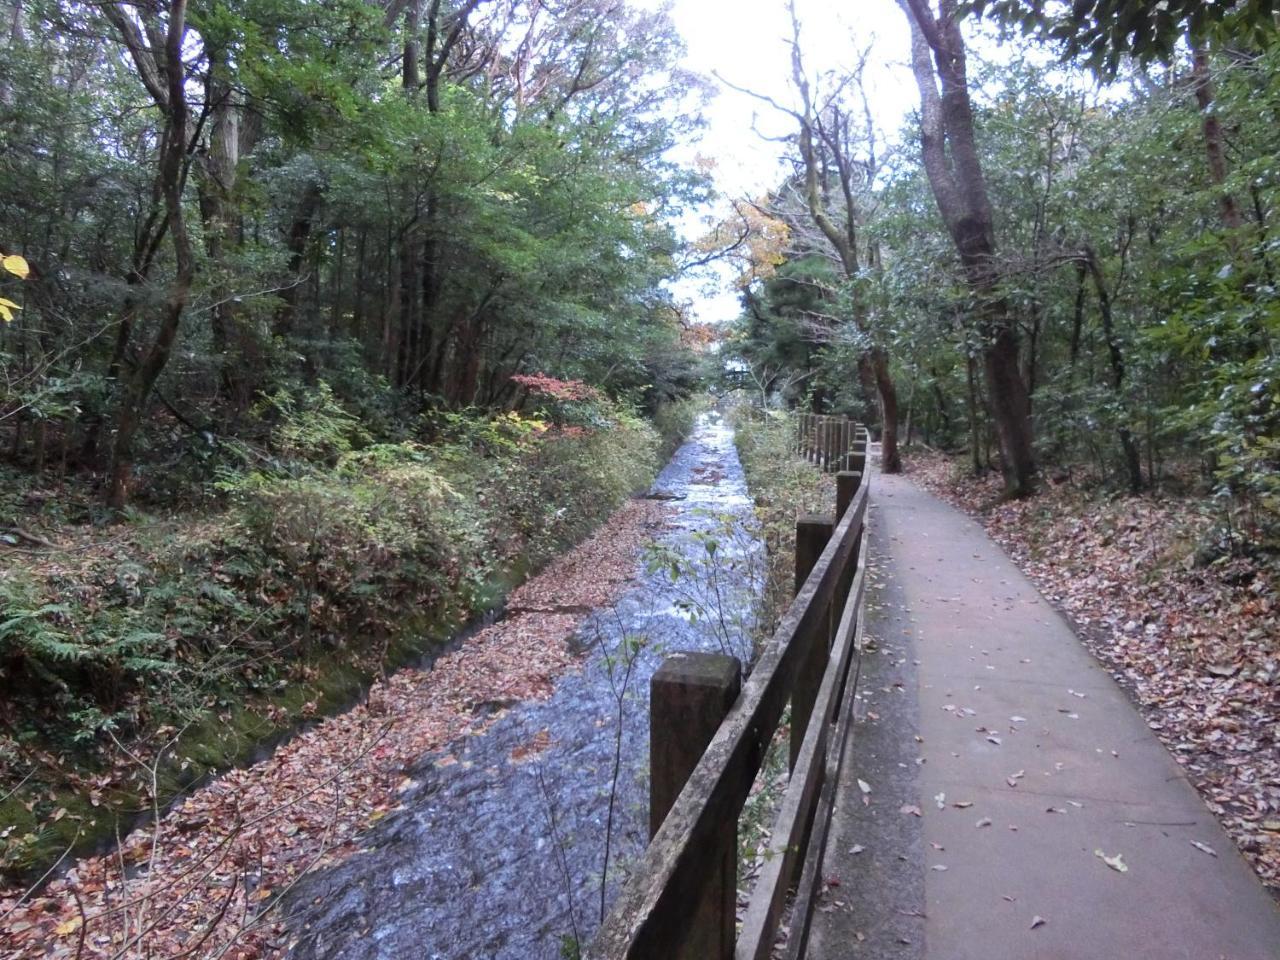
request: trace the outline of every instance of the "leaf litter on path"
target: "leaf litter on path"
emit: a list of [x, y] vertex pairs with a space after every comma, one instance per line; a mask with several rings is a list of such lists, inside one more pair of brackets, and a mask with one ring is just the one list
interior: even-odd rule
[[[1276, 697], [1280, 684], [1280, 655], [1274, 641], [1280, 634], [1280, 593], [1273, 568], [1248, 557], [1225, 557], [1207, 565], [1196, 565], [1191, 547], [1205, 537], [1214, 521], [1198, 501], [1159, 495], [1098, 499], [1081, 493], [1069, 483], [1047, 489], [1037, 497], [1014, 501], [999, 500], [999, 477], [959, 482], [947, 457], [914, 457], [908, 467], [914, 480], [974, 516], [1051, 601], [1073, 620], [1086, 645], [1131, 693], [1148, 724], [1184, 769], [1230, 836], [1274, 894], [1280, 895], [1280, 831], [1266, 828], [1268, 822], [1280, 824], [1280, 724], [1276, 724]], [[1085, 699], [1080, 690], [1068, 690], [1068, 696]]]

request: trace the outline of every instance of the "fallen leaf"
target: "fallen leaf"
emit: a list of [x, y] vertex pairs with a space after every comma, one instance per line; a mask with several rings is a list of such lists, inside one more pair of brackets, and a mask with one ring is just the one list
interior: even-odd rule
[[1122, 854], [1118, 854], [1109, 857], [1100, 849], [1094, 849], [1095, 856], [1102, 860], [1107, 866], [1116, 871], [1122, 873], [1128, 872], [1128, 866], [1123, 862]]
[[1047, 921], [1038, 915], [1033, 917], [1030, 927], [1030, 929], [1035, 929], [1046, 924]]
[[916, 816], [917, 817], [922, 817], [922, 812], [919, 806], [910, 804], [905, 804], [900, 807], [899, 813]]
[[1201, 851], [1214, 857], [1218, 857], [1215, 850], [1206, 844], [1199, 841], [1192, 840], [1190, 842], [1192, 846]]
[[993, 821], [989, 818], [985, 817], [976, 822], [976, 827], [979, 828], [987, 827], [991, 826]]

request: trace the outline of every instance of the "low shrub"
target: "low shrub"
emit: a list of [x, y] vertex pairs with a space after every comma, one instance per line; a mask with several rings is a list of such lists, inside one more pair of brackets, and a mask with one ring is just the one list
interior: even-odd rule
[[770, 635], [792, 599], [794, 584], [795, 525], [797, 515], [803, 513], [831, 513], [834, 503], [834, 485], [831, 478], [794, 454], [795, 420], [791, 414], [776, 410], [764, 410], [743, 404], [732, 411], [738, 451], [755, 504], [768, 559], [768, 576], [758, 615], [760, 627], [766, 635]]
[[536, 567], [586, 535], [628, 496], [644, 488], [657, 471], [661, 441], [653, 426], [589, 388], [548, 399], [536, 414], [443, 413], [432, 426], [433, 442], [377, 443], [323, 385], [297, 396], [275, 395], [263, 405], [275, 422], [269, 452], [246, 450], [238, 470], [224, 467], [217, 485], [226, 507], [216, 515], [120, 528], [119, 543], [108, 550], [88, 550], [76, 563], [51, 563], [29, 575], [16, 566], [0, 575], [0, 674], [17, 727], [36, 727], [59, 742], [91, 740], [108, 731], [123, 734], [204, 709], [208, 697], [243, 699], [237, 690], [290, 676], [299, 660], [340, 649], [375, 671], [388, 642], [409, 622], [465, 620], [493, 600], [493, 583], [505, 569]]
[[654, 427], [662, 438], [664, 453], [670, 455], [693, 431], [698, 416], [708, 408], [710, 399], [707, 395], [696, 395], [689, 397], [659, 404], [652, 417]]

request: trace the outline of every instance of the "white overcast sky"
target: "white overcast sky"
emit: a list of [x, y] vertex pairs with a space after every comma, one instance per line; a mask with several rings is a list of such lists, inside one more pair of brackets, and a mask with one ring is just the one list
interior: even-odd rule
[[[679, 158], [687, 161], [698, 154], [715, 159], [717, 184], [723, 196], [759, 196], [779, 181], [782, 169], [778, 161], [784, 146], [763, 140], [752, 127], [770, 136], [790, 133], [794, 123], [760, 102], [723, 86], [712, 75], [717, 73], [734, 84], [763, 92], [783, 101], [790, 100], [790, 26], [784, 0], [672, 0], [671, 15], [687, 46], [686, 67], [711, 79], [720, 92], [706, 109], [707, 129], [700, 143], [687, 145]], [[918, 102], [913, 80], [908, 70], [909, 34], [903, 13], [894, 0], [797, 0], [808, 74], [852, 64], [860, 51], [872, 46], [867, 77], [873, 112], [881, 131], [891, 137]], [[684, 281], [674, 288], [678, 298], [692, 301], [699, 320], [723, 322], [738, 316], [737, 293], [727, 288], [714, 292]], [[651, 8], [662, 6], [662, 0], [637, 0], [638, 5]]]

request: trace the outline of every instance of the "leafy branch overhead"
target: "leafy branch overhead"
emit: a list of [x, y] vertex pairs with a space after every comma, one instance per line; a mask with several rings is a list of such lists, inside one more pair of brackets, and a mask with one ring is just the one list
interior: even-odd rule
[[1276, 8], [1272, 0], [1237, 0], [1233, 2], [1204, 2], [1200, 0], [1074, 0], [1068, 3], [1051, 0], [970, 0], [963, 6], [979, 15], [989, 14], [1005, 25], [1015, 27], [1059, 48], [1067, 58], [1082, 57], [1091, 67], [1108, 76], [1114, 76], [1126, 56], [1145, 64], [1155, 61], [1171, 62], [1184, 36], [1196, 44], [1213, 41], [1241, 42], [1262, 47], [1272, 40], [1276, 30]]

